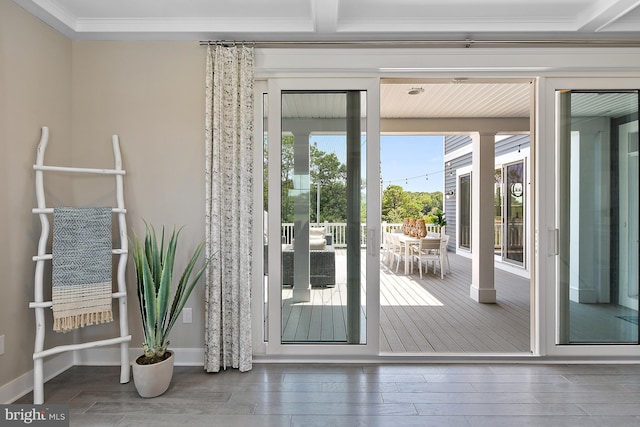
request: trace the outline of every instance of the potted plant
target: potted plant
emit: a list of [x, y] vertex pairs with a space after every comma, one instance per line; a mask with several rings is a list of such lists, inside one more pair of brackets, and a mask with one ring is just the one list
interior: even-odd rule
[[168, 244], [165, 248], [165, 230], [163, 225], [160, 241], [157, 237], [155, 229], [145, 222], [146, 234], [142, 243], [135, 234], [132, 244], [132, 254], [136, 273], [138, 298], [144, 336], [143, 349], [145, 353], [132, 364], [134, 381], [138, 393], [143, 397], [154, 397], [166, 392], [172, 378], [174, 357], [173, 352], [167, 351], [169, 334], [191, 293], [199, 281], [207, 265], [208, 259], [192, 278], [191, 276], [204, 246], [204, 240], [198, 245], [179, 279], [176, 288], [172, 291], [174, 265], [178, 240], [181, 229], [172, 231]]
[[444, 235], [444, 229], [447, 224], [445, 217], [446, 213], [439, 209], [436, 209], [433, 213], [434, 217], [432, 222], [440, 227], [440, 233]]

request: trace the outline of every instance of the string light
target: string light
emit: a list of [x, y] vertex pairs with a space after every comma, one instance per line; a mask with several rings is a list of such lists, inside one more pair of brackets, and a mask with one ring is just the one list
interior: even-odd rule
[[[429, 172], [422, 175], [420, 175], [409, 177], [402, 178], [400, 179], [388, 180], [382, 181], [388, 185], [390, 185], [394, 183], [400, 183], [404, 182], [406, 186], [407, 184], [408, 186], [408, 181], [418, 179], [422, 179], [424, 178], [427, 182], [429, 179], [429, 175], [436, 175], [442, 173], [443, 173], [447, 170], [443, 170], [445, 169], [434, 172]], [[451, 174], [453, 174], [453, 171], [451, 171]]]

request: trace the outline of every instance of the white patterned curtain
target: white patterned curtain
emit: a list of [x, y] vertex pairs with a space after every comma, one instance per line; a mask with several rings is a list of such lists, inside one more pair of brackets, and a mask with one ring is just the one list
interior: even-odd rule
[[206, 272], [205, 366], [206, 372], [217, 372], [228, 367], [237, 368], [241, 371], [249, 371], [252, 367], [251, 323], [250, 308], [250, 289], [252, 281], [252, 214], [253, 104], [254, 59], [252, 46], [208, 46], [206, 72], [206, 255], [213, 258]]

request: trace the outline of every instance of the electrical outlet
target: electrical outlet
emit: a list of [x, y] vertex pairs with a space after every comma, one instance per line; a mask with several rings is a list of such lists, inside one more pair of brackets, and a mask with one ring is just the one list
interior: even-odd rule
[[4, 345], [5, 335], [0, 335], [0, 355], [4, 354]]
[[184, 308], [183, 311], [183, 322], [184, 324], [188, 324], [192, 323], [192, 308]]

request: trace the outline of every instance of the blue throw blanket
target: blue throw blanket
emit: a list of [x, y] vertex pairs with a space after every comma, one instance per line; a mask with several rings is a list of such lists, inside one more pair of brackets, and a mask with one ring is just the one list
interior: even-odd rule
[[61, 207], [54, 208], [53, 223], [52, 272], [52, 297], [54, 322], [53, 331], [65, 332], [88, 325], [112, 321], [112, 208], [75, 208]]

